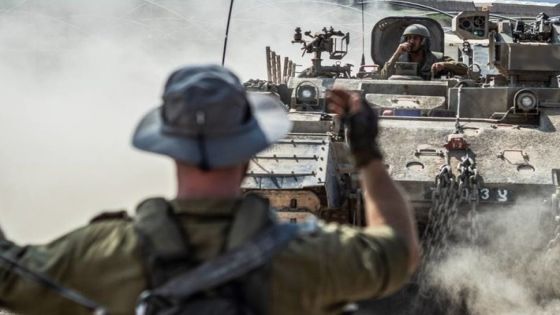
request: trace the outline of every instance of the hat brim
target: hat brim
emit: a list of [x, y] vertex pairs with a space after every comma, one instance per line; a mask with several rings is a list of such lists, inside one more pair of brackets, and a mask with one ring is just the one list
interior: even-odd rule
[[212, 169], [236, 165], [250, 160], [250, 158], [283, 137], [290, 131], [292, 124], [287, 117], [285, 106], [275, 97], [262, 93], [248, 93], [248, 100], [252, 110], [252, 119], [248, 122], [249, 127], [239, 132], [218, 137], [204, 137], [203, 146], [197, 138], [177, 135], [163, 132], [163, 124], [160, 107], [154, 109], [147, 113], [140, 122], [133, 135], [133, 146], [141, 150], [165, 155], [191, 165], [201, 165], [203, 154], [200, 150], [205, 150], [207, 166]]

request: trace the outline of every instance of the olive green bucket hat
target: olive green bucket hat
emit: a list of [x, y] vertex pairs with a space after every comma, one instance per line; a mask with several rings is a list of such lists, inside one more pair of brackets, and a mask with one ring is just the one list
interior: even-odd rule
[[292, 126], [288, 119], [285, 106], [275, 97], [261, 93], [247, 93], [237, 77], [230, 71], [218, 65], [196, 65], [181, 68], [171, 74], [164, 87], [163, 104], [147, 113], [137, 127], [133, 137], [133, 146], [139, 149], [168, 156], [174, 159], [206, 170], [236, 165], [250, 160], [251, 157], [286, 135]]

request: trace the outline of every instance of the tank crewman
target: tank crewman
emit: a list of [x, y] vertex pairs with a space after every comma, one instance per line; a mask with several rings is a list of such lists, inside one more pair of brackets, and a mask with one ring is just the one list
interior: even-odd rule
[[399, 61], [402, 62], [415, 62], [419, 64], [418, 68], [419, 74], [424, 80], [428, 80], [435, 76], [445, 71], [455, 75], [463, 75], [467, 74], [468, 69], [465, 64], [458, 62], [447, 56], [438, 57], [435, 53], [430, 50], [430, 44], [431, 36], [428, 28], [420, 24], [410, 24], [404, 31], [402, 35], [402, 40], [392, 56], [385, 64], [378, 75], [385, 80], [395, 73], [395, 63]]
[[[168, 211], [188, 240], [194, 261], [206, 261], [218, 255], [233, 242], [243, 242], [249, 235], [234, 240], [231, 231], [236, 229], [255, 234], [270, 217], [268, 201], [254, 195], [242, 195], [240, 187], [251, 157], [286, 135], [291, 125], [278, 99], [265, 95], [247, 94], [236, 76], [222, 67], [211, 65], [185, 66], [172, 73], [165, 85], [162, 105], [149, 112], [140, 122], [133, 136], [133, 145], [139, 149], [168, 156], [175, 161], [177, 180], [177, 194], [174, 200], [164, 200], [164, 209], [154, 208], [155, 213]], [[370, 108], [363, 105], [359, 97], [337, 89], [329, 95], [330, 108], [342, 116], [349, 129], [350, 148], [360, 171], [364, 194], [367, 227], [362, 228], [319, 222], [316, 232], [295, 238], [270, 260], [264, 288], [257, 294], [264, 297], [265, 308], [257, 308], [257, 314], [337, 314], [348, 301], [384, 296], [398, 289], [415, 269], [419, 259], [419, 246], [410, 206], [387, 172], [375, 140], [377, 133], [377, 118]], [[73, 231], [45, 245], [21, 246], [9, 241], [0, 241], [0, 254], [8, 256], [29, 268], [47, 275], [64, 286], [75, 290], [106, 307], [111, 315], [133, 315], [138, 295], [149, 286], [150, 265], [146, 263], [139, 235], [134, 227], [135, 222], [123, 215], [102, 215], [86, 226]], [[89, 314], [84, 309], [64, 300], [33, 282], [21, 279], [0, 263], [0, 305], [23, 314]]]

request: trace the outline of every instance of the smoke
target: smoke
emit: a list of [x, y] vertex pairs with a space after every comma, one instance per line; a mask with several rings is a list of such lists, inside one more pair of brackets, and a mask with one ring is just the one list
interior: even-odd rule
[[482, 244], [478, 246], [465, 246], [453, 248], [445, 260], [430, 269], [430, 281], [443, 296], [443, 300], [447, 302], [451, 301], [453, 305], [461, 305], [474, 315], [481, 314], [511, 315], [516, 314], [560, 314], [560, 275], [556, 265], [560, 257], [560, 248], [556, 247], [547, 253], [544, 246], [552, 236], [551, 229], [544, 228], [552, 219], [539, 213], [542, 206], [535, 207], [535, 204], [512, 208], [508, 210], [492, 211], [481, 214], [479, 218]]
[[[21, 243], [46, 241], [87, 222], [92, 216], [102, 210], [133, 209], [144, 197], [157, 196], [174, 197], [174, 177], [172, 164], [165, 158], [138, 152], [129, 147], [130, 138], [135, 125], [145, 112], [158, 104], [164, 79], [174, 69], [183, 64], [221, 62], [224, 37], [229, 1], [179, 0], [108, 0], [86, 1], [58, 0], [41, 1], [27, 0], [0, 0], [0, 143], [0, 224], [10, 238]], [[315, 32], [328, 25], [352, 34], [351, 53], [345, 62], [358, 64], [361, 56], [361, 12], [357, 9], [338, 2], [294, 0], [275, 1], [265, 0], [235, 1], [230, 29], [226, 62], [244, 81], [253, 78], [266, 78], [265, 46], [269, 46], [283, 57], [288, 56], [298, 64], [308, 66], [311, 57], [301, 58], [300, 46], [290, 44], [296, 26]], [[388, 13], [371, 4], [365, 12], [366, 52], [368, 56], [369, 32], [377, 20]]]

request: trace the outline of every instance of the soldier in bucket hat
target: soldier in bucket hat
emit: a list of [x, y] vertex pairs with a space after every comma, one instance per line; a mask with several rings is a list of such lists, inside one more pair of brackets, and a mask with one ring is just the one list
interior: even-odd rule
[[266, 95], [258, 94], [247, 95], [242, 84], [234, 74], [218, 66], [190, 66], [174, 72], [166, 83], [163, 97], [164, 105], [153, 110], [140, 122], [133, 139], [133, 145], [140, 149], [169, 156], [178, 161], [206, 170], [227, 167], [245, 163], [256, 153], [267, 147], [272, 143], [286, 135], [291, 126], [279, 100]]
[[[169, 156], [175, 161], [177, 173], [177, 195], [175, 199], [152, 198], [141, 203], [133, 220], [124, 213], [104, 213], [93, 219], [90, 224], [45, 245], [22, 247], [6, 240], [0, 241], [0, 254], [11, 261], [48, 277], [59, 284], [58, 291], [71, 289], [84, 298], [79, 305], [40, 285], [20, 278], [9, 268], [0, 263], [0, 305], [23, 314], [92, 314], [83, 304], [85, 300], [105, 307], [109, 314], [133, 314], [141, 293], [153, 289], [141, 295], [143, 300], [168, 287], [184, 290], [183, 276], [195, 274], [194, 283], [218, 275], [212, 287], [207, 286], [189, 299], [212, 301], [214, 308], [223, 305], [224, 296], [242, 306], [245, 314], [338, 314], [347, 302], [387, 295], [399, 288], [415, 268], [418, 261], [418, 243], [409, 205], [388, 175], [375, 140], [377, 133], [377, 116], [358, 97], [341, 90], [333, 90], [329, 97], [330, 108], [342, 116], [347, 126], [351, 150], [361, 174], [368, 225], [364, 228], [322, 223], [304, 228], [278, 223], [266, 200], [254, 195], [241, 195], [240, 186], [251, 157], [285, 135], [290, 129], [284, 106], [274, 97], [261, 94], [247, 94], [236, 76], [219, 65], [186, 66], [172, 73], [165, 85], [162, 105], [146, 114], [133, 135], [133, 145], [142, 150]], [[297, 231], [280, 241], [263, 242], [258, 239], [272, 229], [285, 236], [284, 230]], [[159, 314], [153, 310], [138, 307], [138, 313]], [[211, 272], [196, 273], [202, 266]], [[225, 266], [219, 271], [211, 264]], [[195, 303], [199, 314], [202, 303]], [[273, 229], [283, 225], [282, 231]]]

